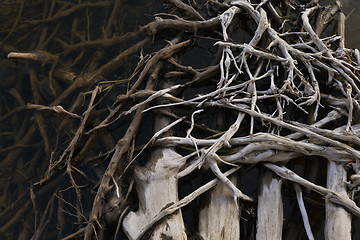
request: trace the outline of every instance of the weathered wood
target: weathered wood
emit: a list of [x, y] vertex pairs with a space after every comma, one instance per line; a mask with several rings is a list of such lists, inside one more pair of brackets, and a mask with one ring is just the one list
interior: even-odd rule
[[304, 225], [305, 230], [309, 239], [310, 240], [314, 240], [314, 236], [313, 235], [308, 217], [308, 216], [303, 199], [302, 194], [302, 190], [300, 186], [298, 184], [294, 183], [294, 187], [296, 194], [297, 199], [299, 207], [302, 217]]
[[[179, 170], [185, 163], [186, 159], [179, 154], [172, 148], [160, 147], [151, 151], [147, 164], [143, 167], [137, 165], [134, 169], [134, 177], [136, 184], [136, 190], [139, 201], [137, 212], [130, 212], [125, 218], [123, 222], [123, 228], [129, 239], [138, 239], [143, 231], [154, 218], [165, 208], [178, 202], [178, 179], [175, 177]], [[153, 227], [153, 230], [149, 239], [157, 240], [158, 239], [172, 239], [187, 240], [184, 223], [180, 209], [170, 216], [164, 221]], [[158, 133], [166, 130], [165, 135], [169, 135], [168, 127], [172, 125], [167, 117], [162, 115], [155, 115], [153, 130]], [[163, 88], [171, 86], [170, 82], [162, 81], [159, 85]], [[154, 141], [157, 134], [154, 134]], [[179, 41], [174, 39], [173, 42]], [[174, 122], [180, 122], [178, 120]]]
[[[210, 240], [214, 239], [223, 240], [233, 240], [240, 239], [240, 215], [239, 213], [241, 210], [237, 205], [232, 194], [231, 193], [224, 183], [219, 183], [204, 196], [201, 198], [204, 205], [199, 214], [199, 233], [204, 240]], [[237, 176], [235, 175], [229, 178], [235, 185], [237, 181]]]
[[[59, 9], [55, 0], [44, 4], [44, 12], [29, 19], [22, 8], [33, 5], [22, 0], [22, 5], [12, 29], [1, 43], [10, 43], [10, 39], [25, 46], [20, 52], [14, 48], [8, 57], [22, 64], [37, 64], [38, 69], [30, 65], [30, 83], [33, 94], [23, 99], [21, 95], [28, 88], [24, 82], [13, 84], [5, 90], [21, 104], [16, 109], [2, 116], [0, 122], [11, 125], [12, 118], [25, 110], [31, 114], [35, 110], [36, 127], [24, 122], [17, 134], [5, 133], [5, 147], [0, 153], [11, 152], [0, 163], [4, 169], [10, 169], [16, 148], [25, 148], [38, 131], [43, 139], [41, 144], [50, 158], [48, 170], [40, 184], [51, 181], [56, 174], [67, 172], [72, 186], [63, 191], [76, 193], [77, 201], [75, 205], [72, 199], [64, 199], [57, 211], [72, 209], [80, 229], [67, 237], [77, 237], [83, 233], [86, 240], [112, 238], [117, 240], [122, 232], [130, 239], [187, 239], [188, 234], [200, 235], [204, 239], [239, 239], [242, 235], [253, 239], [256, 230], [256, 239], [279, 239], [292, 228], [283, 228], [282, 184], [284, 180], [295, 182], [296, 197], [308, 238], [314, 240], [307, 212], [312, 206], [303, 204], [302, 186], [325, 197], [326, 208], [325, 235], [327, 239], [351, 239], [351, 214], [360, 217], [360, 209], [353, 200], [359, 185], [360, 173], [356, 166], [360, 159], [360, 126], [357, 118], [360, 111], [360, 52], [345, 48], [345, 17], [338, 2], [330, 8], [321, 7], [318, 0], [243, 0], [207, 1], [206, 6], [200, 1], [168, 0], [164, 2], [166, 13], [157, 14], [152, 22], [122, 36], [117, 18], [122, 1], [74, 4]], [[288, 162], [298, 164], [298, 160], [321, 162], [325, 158], [329, 159], [327, 185], [323, 186], [310, 178], [306, 179], [288, 168]], [[52, 146], [52, 136], [45, 131], [42, 114], [52, 113], [43, 109], [81, 120], [80, 126], [70, 125], [67, 137], [60, 133], [69, 120], [61, 120], [61, 127], [56, 134], [56, 147]], [[196, 171], [200, 176], [214, 173], [215, 179], [195, 189], [179, 201], [178, 178], [193, 183], [192, 174]], [[242, 189], [237, 184], [237, 178], [247, 178], [253, 167], [264, 171], [259, 184], [259, 195], [254, 199], [248, 196], [248, 185]], [[31, 198], [35, 213], [34, 230], [23, 229], [22, 237], [34, 233], [33, 239], [39, 238], [46, 225], [37, 220], [38, 215], [45, 220], [48, 212], [37, 212], [36, 193], [32, 192]], [[193, 214], [199, 214], [197, 229], [185, 229], [186, 222], [181, 213], [183, 206], [193, 203]], [[240, 206], [248, 210], [247, 201], [257, 201], [257, 220], [255, 225], [255, 214], [249, 213], [249, 221], [241, 232]], [[93, 9], [105, 8], [107, 23], [103, 25], [94, 22], [90, 16], [99, 16]], [[79, 14], [73, 21], [71, 32], [58, 31], [66, 16], [70, 22], [76, 10]], [[134, 66], [131, 55], [141, 48], [140, 59], [133, 72], [124, 69], [123, 64]], [[93, 167], [81, 168], [86, 164], [94, 161], [100, 170], [96, 170], [98, 179], [93, 179], [84, 169], [91, 171]], [[34, 24], [45, 27], [41, 30], [33, 29], [21, 39], [14, 38]], [[0, 230], [4, 234], [20, 218], [18, 214]], [[317, 167], [311, 166], [312, 175], [324, 176], [326, 170]], [[338, 26], [336, 35], [328, 36], [330, 22]], [[87, 93], [78, 94], [76, 102], [69, 106], [73, 94], [86, 88]], [[97, 190], [90, 204], [82, 196], [91, 196], [90, 188]], [[245, 170], [240, 175], [228, 177], [242, 166]], [[100, 130], [108, 130], [109, 134], [99, 141]], [[40, 36], [40, 42], [23, 41], [26, 37], [36, 39]], [[296, 227], [301, 223], [298, 219], [289, 223]], [[77, 27], [79, 22], [87, 22], [86, 28]], [[47, 86], [47, 91], [41, 91], [39, 82]], [[114, 49], [121, 44], [119, 54], [115, 56]], [[353, 167], [354, 173], [345, 169], [345, 164]], [[57, 194], [53, 191], [53, 196], [65, 197], [70, 194]], [[349, 183], [345, 184], [347, 176], [353, 173]], [[85, 187], [79, 184], [88, 181], [93, 182]], [[67, 221], [59, 220], [59, 226], [65, 226]], [[40, 164], [27, 161], [23, 166]], [[352, 191], [352, 199], [347, 196], [348, 190]], [[60, 67], [68, 75], [59, 74]], [[80, 7], [86, 9], [86, 13], [79, 12]], [[114, 234], [111, 226], [118, 225]], [[10, 99], [4, 98], [4, 103], [11, 103]], [[55, 26], [55, 30], [49, 29], [50, 23]], [[250, 36], [241, 36], [245, 30]], [[196, 51], [205, 51], [204, 56]], [[55, 96], [46, 96], [50, 91]], [[59, 44], [58, 49], [50, 47]], [[1, 114], [4, 108], [0, 103]]]
[[285, 179], [290, 180], [310, 189], [326, 197], [326, 199], [334, 203], [342, 206], [348, 210], [348, 211], [357, 216], [360, 216], [360, 209], [353, 200], [349, 199], [349, 197], [345, 196], [344, 195], [334, 191], [321, 186], [315, 184], [303, 178], [296, 174], [292, 171], [285, 167], [281, 167], [270, 163], [266, 163], [265, 166], [275, 172], [276, 174]]
[[[134, 170], [134, 175], [136, 183], [136, 189], [139, 201], [138, 211], [134, 212], [130, 212], [125, 218], [123, 222], [123, 228], [129, 239], [137, 239], [143, 228], [165, 207], [178, 201], [178, 192], [177, 179], [174, 177], [180, 167], [184, 163], [176, 161], [183, 157], [170, 148], [162, 148], [153, 151], [148, 164], [143, 167], [136, 167]], [[165, 239], [176, 239], [183, 240], [187, 239], [184, 225], [181, 213], [175, 214], [174, 214], [164, 222], [156, 226], [149, 239], [157, 240], [166, 237]]]
[[282, 179], [273, 176], [273, 173], [269, 171], [265, 171], [261, 179], [260, 184], [260, 190], [258, 198], [256, 237], [256, 239], [272, 240], [273, 239], [281, 239], [282, 234], [283, 216], [283, 206], [281, 192]]
[[[351, 215], [342, 207], [338, 205], [333, 203], [329, 200], [325, 199], [325, 239], [330, 240], [347, 239], [351, 239]], [[344, 168], [343, 164], [339, 164], [333, 161], [329, 160], [328, 164], [327, 173], [327, 188], [336, 192], [348, 199], [346, 182], [347, 176], [346, 170]]]

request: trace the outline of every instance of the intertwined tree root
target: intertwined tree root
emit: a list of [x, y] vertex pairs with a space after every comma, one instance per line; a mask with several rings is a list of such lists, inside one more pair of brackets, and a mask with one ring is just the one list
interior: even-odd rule
[[[293, 233], [290, 226], [283, 225], [283, 182], [295, 184], [285, 186], [286, 192], [293, 191], [299, 207], [304, 228], [309, 239], [314, 239], [312, 229], [313, 224], [302, 195], [305, 188], [321, 195], [325, 200], [325, 236], [330, 239], [351, 239], [351, 216], [360, 217], [360, 209], [354, 201], [358, 189], [360, 172], [360, 126], [358, 120], [360, 109], [360, 55], [358, 50], [345, 48], [345, 17], [338, 2], [324, 8], [316, 0], [283, 0], [191, 1], [167, 0], [162, 3], [169, 12], [155, 15], [155, 20], [123, 35], [116, 34], [115, 22], [117, 11], [121, 11], [121, 1], [100, 1], [75, 4], [45, 18], [16, 23], [2, 42], [3, 47], [16, 32], [31, 26], [46, 25], [65, 18], [82, 9], [87, 11], [88, 26], [95, 23], [89, 20], [89, 16], [97, 13], [97, 8], [113, 9], [102, 29], [104, 33], [102, 38], [91, 40], [89, 27], [87, 38], [77, 35], [76, 25], [71, 32], [74, 39], [70, 42], [54, 38], [56, 31], [45, 41], [38, 43], [35, 51], [9, 51], [8, 58], [28, 66], [25, 74], [29, 77], [32, 96], [27, 105], [21, 98], [18, 106], [0, 117], [3, 123], [28, 110], [36, 123], [28, 126], [21, 139], [2, 151], [5, 157], [0, 164], [6, 167], [38, 133], [41, 137], [41, 147], [48, 162], [46, 173], [42, 178], [35, 177], [36, 182], [11, 205], [4, 206], [0, 219], [9, 219], [17, 206], [21, 209], [8, 224], [1, 220], [0, 234], [6, 235], [6, 231], [31, 207], [34, 211], [26, 216], [33, 219], [34, 230], [24, 232], [36, 239], [46, 235], [47, 217], [56, 219], [59, 229], [64, 229], [73, 220], [79, 227], [65, 234], [65, 230], [58, 230], [58, 236], [67, 239], [82, 236], [86, 239], [150, 239], [186, 239], [190, 236], [205, 239], [279, 239]], [[54, 119], [59, 129], [46, 131], [46, 117], [54, 113], [63, 118]], [[37, 200], [46, 192], [53, 196], [46, 207], [39, 207]], [[129, 41], [133, 43], [116, 55], [112, 54], [114, 47]], [[189, 228], [184, 209], [191, 211], [196, 222]], [[49, 96], [46, 100], [38, 82], [41, 77], [46, 84]], [[259, 169], [262, 177], [251, 184], [249, 179], [254, 179], [251, 169]], [[312, 166], [307, 172], [296, 169], [300, 161]], [[136, 67], [132, 67], [134, 53], [141, 51]], [[125, 60], [132, 71], [131, 75], [122, 68]], [[61, 51], [49, 47], [54, 42], [59, 42]], [[326, 174], [326, 186], [316, 177]], [[126, 77], [114, 80], [114, 76], [120, 72]], [[91, 55], [90, 62], [84, 63], [86, 54]], [[73, 21], [82, 21], [82, 17], [72, 17]], [[188, 186], [192, 184], [198, 187], [189, 191]], [[42, 76], [35, 66], [42, 66]], [[81, 74], [72, 70], [77, 65]], [[255, 192], [247, 190], [256, 186]], [[75, 217], [70, 220], [63, 215]], [[110, 53], [112, 60], [105, 58]], [[14, 97], [16, 92], [8, 90]], [[61, 85], [59, 79], [66, 83]]]

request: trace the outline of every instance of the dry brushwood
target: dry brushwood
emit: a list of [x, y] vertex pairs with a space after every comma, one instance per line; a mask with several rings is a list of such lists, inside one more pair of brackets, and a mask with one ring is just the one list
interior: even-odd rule
[[[16, 99], [12, 106], [1, 107], [0, 170], [9, 172], [0, 177], [6, 193], [13, 186], [5, 179], [12, 177], [15, 184], [20, 182], [19, 174], [30, 180], [11, 195], [7, 193], [0, 200], [0, 235], [10, 239], [46, 239], [50, 236], [65, 239], [77, 238], [92, 239], [277, 239], [291, 235], [291, 239], [299, 239], [302, 233], [313, 240], [319, 204], [325, 214], [324, 222], [326, 239], [351, 238], [352, 216], [360, 217], [360, 207], [355, 203], [360, 183], [360, 121], [360, 55], [358, 50], [345, 48], [345, 17], [337, 0], [326, 8], [317, 0], [228, 0], [190, 1], [171, 0], [142, 2], [137, 11], [154, 8], [155, 19], [138, 27], [138, 19], [128, 20], [132, 2], [112, 1], [85, 1], [78, 3], [59, 1], [45, 1], [44, 5], [22, 1], [17, 13], [13, 13], [14, 24], [4, 25], [5, 38], [0, 41], [1, 53], [9, 59], [17, 62], [16, 67], [7, 59], [8, 72], [18, 68], [18, 79], [29, 81], [25, 84], [3, 82], [5, 104]], [[284, 221], [284, 197], [297, 204], [299, 209], [292, 212], [293, 217]], [[21, 233], [9, 231], [17, 224], [23, 224]], [[30, 6], [39, 11], [32, 15], [23, 9]], [[301, 223], [305, 226], [294, 234], [294, 228]], [[31, 96], [23, 96], [25, 85]], [[51, 196], [45, 207], [40, 202]], [[70, 23], [71, 28], [63, 30], [63, 26]], [[51, 219], [57, 227], [49, 227]], [[32, 154], [24, 158], [28, 149]]]

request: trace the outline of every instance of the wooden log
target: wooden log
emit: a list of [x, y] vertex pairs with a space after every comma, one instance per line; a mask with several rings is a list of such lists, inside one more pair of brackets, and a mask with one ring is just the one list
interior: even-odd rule
[[[134, 177], [136, 184], [136, 189], [139, 201], [138, 212], [130, 212], [125, 218], [123, 222], [123, 229], [129, 239], [139, 239], [144, 229], [148, 229], [148, 224], [164, 209], [173, 204], [179, 202], [178, 193], [178, 178], [175, 177], [181, 167], [185, 164], [186, 160], [172, 148], [159, 147], [153, 150], [147, 163], [144, 167], [138, 166], [134, 167]], [[155, 226], [153, 226], [153, 231], [148, 239], [154, 240], [161, 239], [173, 239], [186, 240], [187, 237], [181, 211], [179, 210]], [[166, 116], [156, 115], [154, 121], [154, 131], [158, 132], [170, 125], [170, 121]], [[172, 86], [167, 82], [161, 82], [160, 86], [164, 88]], [[165, 135], [170, 134], [167, 131]]]
[[[231, 240], [240, 239], [240, 216], [238, 207], [237, 207], [232, 194], [225, 185], [224, 183], [219, 183], [202, 198], [207, 204], [200, 210], [199, 217], [199, 233], [204, 240], [210, 240], [214, 239], [223, 240]], [[236, 174], [229, 179], [236, 185], [237, 178]]]
[[258, 199], [257, 222], [256, 239], [261, 239], [266, 240], [281, 239], [282, 234], [283, 218], [283, 205], [282, 201], [281, 190], [282, 180], [274, 177], [270, 171], [266, 171], [261, 179], [260, 186], [260, 191]]
[[[325, 202], [325, 239], [330, 240], [345, 239], [351, 239], [351, 215], [342, 207], [333, 203], [329, 200], [326, 199]], [[348, 197], [345, 183], [347, 175], [346, 171], [343, 165], [330, 160], [328, 164], [327, 181], [327, 188], [336, 192], [344, 197]]]
[[[123, 229], [129, 239], [137, 239], [142, 230], [156, 215], [160, 213], [163, 208], [178, 201], [178, 192], [177, 179], [174, 177], [178, 171], [180, 164], [175, 160], [181, 158], [181, 156], [173, 150], [168, 148], [160, 148], [152, 152], [149, 163], [144, 167], [135, 167], [134, 171], [134, 175], [136, 183], [136, 189], [139, 201], [139, 206], [137, 212], [130, 212], [125, 218], [123, 222]], [[149, 239], [176, 239], [183, 240], [187, 239], [184, 225], [181, 213], [179, 211], [172, 215], [165, 221], [154, 227], [154, 230]]]

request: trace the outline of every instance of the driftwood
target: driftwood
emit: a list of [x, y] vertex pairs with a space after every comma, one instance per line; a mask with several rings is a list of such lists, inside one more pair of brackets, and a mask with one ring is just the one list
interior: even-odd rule
[[[338, 1], [325, 7], [315, 0], [278, 0], [194, 1], [164, 0], [139, 3], [137, 11], [164, 6], [167, 13], [156, 13], [152, 21], [139, 26], [134, 12], [121, 1], [84, 1], [78, 4], [55, 1], [46, 2], [42, 5], [20, 1], [18, 12], [9, 13], [14, 23], [4, 25], [3, 38], [0, 42], [2, 56], [7, 57], [5, 76], [17, 75], [22, 83], [0, 82], [5, 92], [4, 103], [17, 102], [1, 109], [0, 167], [4, 173], [0, 179], [5, 193], [0, 199], [0, 236], [9, 239], [85, 238], [90, 239], [277, 239], [290, 236], [293, 240], [305, 235], [314, 240], [316, 220], [320, 207], [324, 213], [325, 239], [351, 239], [352, 217], [360, 217], [360, 208], [355, 202], [360, 186], [360, 118], [360, 55], [358, 50], [345, 48], [345, 16]], [[42, 13], [33, 16], [23, 9], [31, 7]], [[284, 213], [292, 207], [296, 206], [290, 219], [284, 218]], [[18, 174], [30, 180], [21, 188]], [[14, 226], [25, 223], [21, 232], [9, 230]], [[19, 185], [14, 195], [9, 194], [14, 184]], [[31, 91], [30, 97], [21, 96], [25, 90]], [[39, 204], [49, 197], [46, 206]], [[120, 20], [120, 15], [124, 15], [125, 25]], [[63, 29], [70, 21], [72, 28]], [[48, 227], [55, 221], [57, 228]], [[18, 175], [11, 173], [16, 167]]]
[[[340, 238], [347, 239], [351, 239], [351, 215], [345, 209], [338, 206], [334, 204], [330, 201], [326, 199], [326, 208], [325, 237], [328, 239], [336, 239]], [[347, 197], [346, 184], [346, 172], [343, 165], [337, 163], [329, 160], [328, 171], [327, 184], [327, 188], [335, 191]]]
[[260, 185], [261, 183], [258, 201], [257, 228], [256, 239], [281, 239], [282, 233], [283, 211], [281, 191], [282, 180], [273, 177], [271, 172], [266, 172], [261, 180]]
[[[209, 202], [199, 211], [199, 234], [205, 239], [240, 239], [240, 218], [239, 214], [241, 210], [233, 196], [224, 183], [219, 184], [209, 191], [208, 196], [204, 196], [204, 202]], [[234, 183], [238, 182], [237, 176], [233, 176], [230, 180]], [[217, 226], [215, 230], [213, 227]]]

